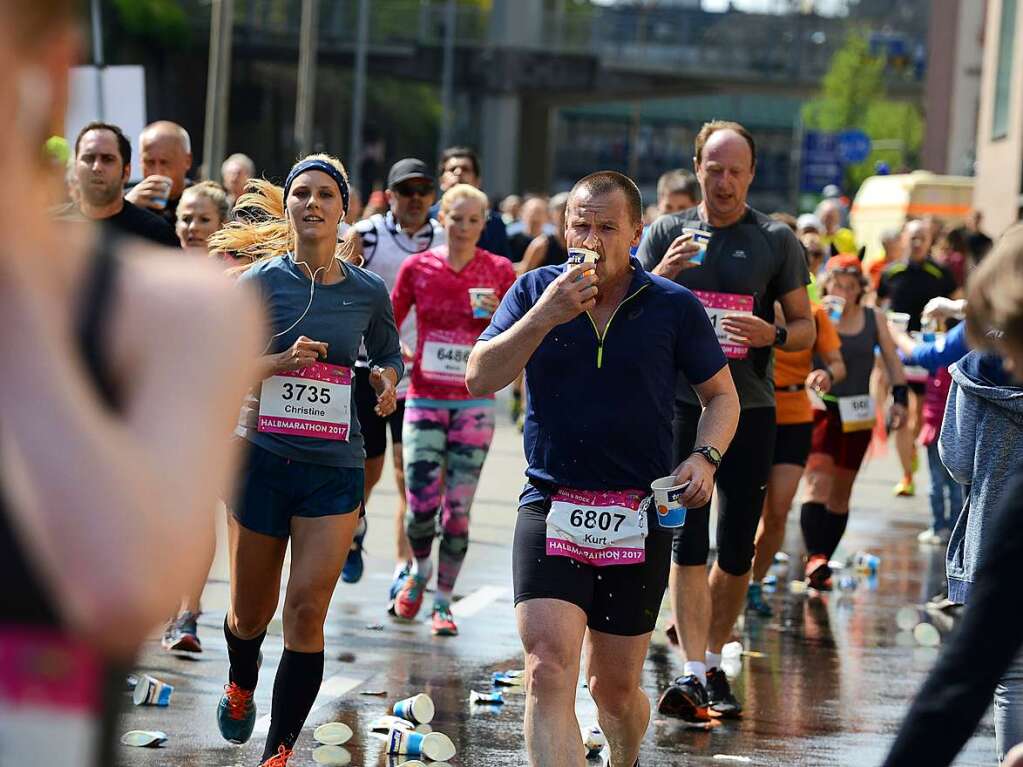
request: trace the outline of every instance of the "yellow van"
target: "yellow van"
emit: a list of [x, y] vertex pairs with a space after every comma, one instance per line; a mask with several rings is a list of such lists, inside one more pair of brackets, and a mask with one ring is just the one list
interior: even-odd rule
[[881, 236], [886, 230], [901, 228], [907, 219], [930, 215], [941, 220], [948, 229], [964, 223], [972, 207], [974, 179], [969, 177], [938, 175], [923, 170], [906, 174], [868, 177], [862, 184], [851, 207], [850, 224], [860, 245], [866, 247], [867, 260], [877, 257], [882, 250]]

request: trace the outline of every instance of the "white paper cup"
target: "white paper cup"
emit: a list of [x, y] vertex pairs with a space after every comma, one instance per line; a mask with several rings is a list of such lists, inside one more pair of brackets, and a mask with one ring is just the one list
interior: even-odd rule
[[160, 731], [148, 731], [134, 730], [126, 733], [120, 739], [121, 743], [127, 746], [134, 747], [158, 748], [168, 740], [168, 736], [164, 733]]
[[827, 312], [831, 322], [837, 324], [841, 319], [845, 307], [846, 301], [844, 297], [833, 295], [827, 295], [822, 298], [821, 302]]
[[394, 704], [393, 711], [394, 715], [411, 722], [416, 725], [425, 724], [431, 722], [435, 713], [435, 709], [432, 699], [424, 692], [409, 698], [401, 700]]
[[436, 732], [423, 734], [401, 730], [392, 730], [388, 739], [388, 754], [405, 754], [416, 757], [424, 756], [431, 761], [445, 761], [455, 756], [456, 750], [453, 743], [446, 735]]
[[673, 475], [656, 480], [650, 485], [654, 495], [654, 502], [658, 524], [663, 528], [675, 529], [684, 526], [687, 510], [681, 499], [689, 483], [679, 484]]
[[701, 265], [703, 264], [711, 237], [710, 233], [701, 229], [685, 227], [682, 231], [683, 235], [687, 234], [691, 235], [692, 241], [700, 247], [700, 251], [692, 256], [689, 260], [690, 263]]
[[174, 687], [148, 675], [141, 675], [133, 692], [133, 701], [136, 706], [148, 705], [164, 707], [168, 706]]
[[497, 295], [494, 288], [481, 287], [479, 288], [469, 288], [468, 290], [473, 317], [479, 319], [492, 317], [492, 313], [482, 305], [481, 301], [484, 297]]
[[313, 750], [312, 754], [313, 760], [316, 764], [332, 767], [345, 767], [351, 763], [351, 755], [349, 751], [340, 745], [322, 745]]
[[313, 737], [319, 743], [326, 745], [339, 746], [345, 744], [351, 739], [353, 732], [349, 726], [342, 722], [329, 722], [319, 726], [314, 730]]
[[575, 247], [570, 247], [568, 250], [568, 257], [566, 262], [569, 268], [576, 265], [584, 263], [594, 265], [600, 258], [600, 254], [587, 248]]
[[905, 313], [889, 311], [887, 317], [892, 326], [902, 333], [908, 332], [909, 323], [911, 318], [909, 314]]

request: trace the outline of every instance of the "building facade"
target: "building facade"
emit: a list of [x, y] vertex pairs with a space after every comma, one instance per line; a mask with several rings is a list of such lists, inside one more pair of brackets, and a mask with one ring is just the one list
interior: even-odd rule
[[980, 105], [985, 15], [985, 3], [979, 0], [934, 0], [928, 32], [928, 60], [925, 99], [926, 127], [921, 167], [936, 173], [968, 176], [974, 173], [978, 116]]
[[973, 205], [984, 214], [985, 227], [990, 235], [997, 236], [1009, 226], [1020, 219], [1023, 208], [1023, 3], [1018, 0], [988, 0], [987, 7], [976, 156], [976, 184]]

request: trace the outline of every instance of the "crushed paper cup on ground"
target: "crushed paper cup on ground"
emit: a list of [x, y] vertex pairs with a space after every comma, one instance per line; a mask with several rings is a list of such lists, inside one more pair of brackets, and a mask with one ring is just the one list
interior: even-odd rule
[[903, 631], [912, 631], [916, 626], [919, 621], [918, 611], [915, 607], [906, 606], [899, 608], [896, 614], [896, 624], [899, 629]]
[[917, 624], [913, 630], [914, 639], [923, 647], [936, 647], [940, 645], [941, 641], [940, 633], [932, 624], [922, 622]]
[[349, 751], [342, 746], [336, 745], [322, 745], [312, 750], [312, 755], [313, 761], [317, 764], [332, 767], [345, 767], [351, 763], [351, 755]]
[[396, 729], [389, 732], [387, 752], [391, 754], [407, 754], [415, 757], [424, 756], [430, 761], [445, 761], [455, 756], [456, 750], [452, 740], [442, 733], [434, 732], [423, 734]]
[[326, 745], [340, 746], [346, 743], [351, 739], [353, 732], [351, 728], [346, 724], [342, 722], [329, 722], [319, 726], [314, 730], [313, 737], [319, 743]]
[[399, 701], [394, 704], [392, 711], [394, 715], [412, 722], [416, 725], [427, 724], [433, 719], [435, 712], [435, 707], [431, 698], [423, 692]]
[[160, 731], [150, 731], [135, 730], [125, 733], [120, 740], [123, 745], [135, 747], [157, 748], [163, 745], [168, 740], [168, 736], [164, 733]]
[[147, 705], [165, 707], [169, 705], [171, 697], [174, 691], [174, 687], [151, 676], [143, 674], [139, 676], [138, 680], [133, 692], [133, 701], [136, 706]]
[[722, 761], [740, 763], [750, 763], [753, 761], [748, 757], [739, 755], [719, 754], [715, 754], [712, 758], [716, 761]]
[[415, 724], [410, 721], [391, 715], [384, 715], [373, 721], [370, 726], [372, 732], [387, 734], [393, 729], [415, 730]]
[[475, 705], [500, 705], [505, 702], [502, 693], [497, 691], [489, 693], [481, 693], [471, 689], [469, 700], [470, 704]]
[[597, 756], [602, 752], [607, 741], [603, 733], [599, 727], [595, 726], [587, 728], [583, 728], [582, 733], [583, 744], [587, 752], [587, 758], [593, 758]]

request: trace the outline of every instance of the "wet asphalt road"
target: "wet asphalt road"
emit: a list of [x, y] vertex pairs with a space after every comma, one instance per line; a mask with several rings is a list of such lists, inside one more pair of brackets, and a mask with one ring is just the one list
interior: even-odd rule
[[[744, 657], [732, 687], [746, 706], [746, 716], [706, 732], [692, 730], [655, 714], [641, 753], [644, 766], [746, 763], [723, 761], [715, 756], [745, 757], [754, 765], [879, 765], [912, 696], [935, 659], [937, 650], [922, 647], [896, 626], [895, 612], [906, 605], [920, 605], [942, 586], [942, 553], [917, 545], [916, 534], [927, 525], [926, 468], [918, 475], [916, 499], [892, 499], [890, 489], [898, 475], [893, 457], [873, 459], [862, 474], [854, 496], [853, 515], [839, 555], [867, 548], [883, 560], [876, 578], [858, 578], [857, 589], [815, 598], [789, 592], [786, 569], [776, 566], [779, 588], [771, 596], [774, 618], [746, 617], [735, 636], [755, 657]], [[313, 726], [332, 720], [345, 721], [356, 733], [347, 747], [354, 765], [390, 766], [382, 738], [369, 734], [371, 720], [388, 712], [389, 702], [425, 690], [438, 706], [433, 728], [450, 736], [459, 752], [451, 764], [494, 767], [526, 764], [521, 725], [522, 696], [510, 693], [503, 708], [470, 708], [469, 689], [488, 690], [491, 671], [522, 667], [511, 602], [510, 542], [523, 466], [520, 436], [502, 418], [473, 512], [472, 542], [459, 584], [456, 614], [461, 633], [458, 638], [432, 638], [426, 622], [394, 623], [383, 611], [392, 568], [391, 519], [395, 497], [393, 481], [388, 476], [371, 501], [366, 573], [359, 585], [338, 584], [328, 624], [324, 686], [297, 747], [293, 766], [312, 765]], [[256, 767], [267, 719], [257, 721], [257, 733], [245, 747], [225, 743], [219, 736], [213, 715], [228, 669], [221, 626], [227, 605], [226, 558], [221, 546], [205, 596], [199, 633], [206, 649], [198, 661], [166, 656], [155, 640], [145, 648], [137, 668], [176, 686], [170, 708], [134, 708], [126, 691], [121, 729], [160, 729], [170, 736], [166, 746], [158, 750], [117, 747], [117, 766], [163, 765]], [[645, 667], [643, 685], [653, 701], [683, 666], [658, 630]], [[268, 713], [274, 673], [283, 646], [279, 618], [271, 626], [263, 648], [265, 660], [256, 699], [260, 717]], [[994, 765], [993, 732], [988, 718], [957, 760], [956, 765]], [[585, 689], [580, 686], [577, 711], [581, 725], [595, 724], [595, 711]], [[790, 523], [785, 549], [796, 563], [802, 553], [796, 513]]]

